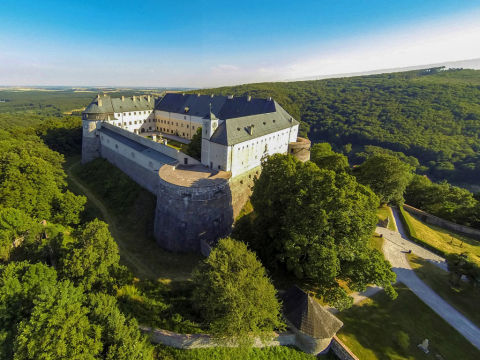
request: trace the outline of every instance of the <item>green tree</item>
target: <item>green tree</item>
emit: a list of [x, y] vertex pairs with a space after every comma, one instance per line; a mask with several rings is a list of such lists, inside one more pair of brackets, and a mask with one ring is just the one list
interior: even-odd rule
[[57, 282], [57, 275], [55, 269], [43, 264], [31, 264], [27, 262], [13, 262], [0, 268], [0, 358], [5, 359], [12, 359], [13, 355], [13, 344], [18, 332], [18, 324], [24, 320], [29, 319], [34, 307], [35, 302], [39, 295], [56, 286]]
[[86, 199], [82, 196], [76, 196], [68, 192], [64, 193], [65, 181], [65, 174], [61, 166], [63, 159], [60, 155], [47, 148], [43, 143], [17, 139], [0, 140], [0, 184], [0, 206], [17, 208], [33, 218], [61, 221], [66, 225], [77, 222], [79, 214], [83, 209]]
[[202, 129], [200, 126], [196, 131], [191, 140], [190, 143], [183, 148], [184, 152], [188, 155], [198, 160], [201, 160], [201, 153], [202, 133]]
[[356, 168], [354, 173], [360, 183], [367, 185], [377, 194], [382, 204], [392, 203], [395, 204], [402, 204], [404, 200], [404, 194], [405, 190], [412, 178], [412, 167], [393, 156], [382, 154], [369, 157], [364, 163]]
[[153, 359], [153, 348], [144, 336], [140, 333], [136, 319], [127, 320], [117, 307], [117, 302], [115, 298], [106, 294], [99, 293], [89, 295], [88, 302], [91, 309], [89, 316], [91, 322], [101, 327], [101, 337], [103, 345], [104, 360], [141, 360]]
[[61, 269], [62, 274], [73, 281], [77, 285], [82, 285], [88, 290], [95, 288], [104, 288], [114, 281], [114, 275], [119, 265], [120, 258], [117, 245], [109, 232], [107, 224], [97, 219], [78, 229], [74, 235], [75, 240], [69, 244], [62, 262]]
[[87, 316], [88, 308], [83, 305], [84, 299], [83, 289], [74, 287], [69, 281], [57, 283], [55, 287], [49, 287], [37, 296], [30, 318], [23, 320], [18, 327], [18, 332], [14, 344], [14, 360], [41, 359], [95, 359], [102, 349], [101, 336], [101, 327], [91, 324]]
[[396, 296], [390, 283], [395, 280], [395, 275], [380, 253], [372, 252], [367, 245], [375, 228], [378, 199], [370, 189], [358, 183], [354, 177], [344, 172], [336, 173], [330, 170], [320, 169], [312, 162], [303, 163], [288, 155], [276, 154], [262, 161], [262, 173], [255, 183], [251, 200], [254, 212], [250, 239], [246, 239], [270, 268], [284, 267], [296, 276], [314, 283], [319, 288], [318, 293], [328, 301], [340, 307], [347, 307], [351, 301], [336, 280], [343, 279], [353, 288], [362, 290], [371, 282], [385, 287], [391, 295]]
[[276, 297], [276, 291], [269, 279], [264, 268], [253, 252], [249, 251], [244, 243], [227, 238], [220, 241], [210, 254], [195, 270], [193, 274], [193, 280], [196, 286], [193, 295], [193, 302], [209, 325], [211, 333], [224, 338], [228, 337], [241, 341], [252, 338], [252, 336], [265, 336], [274, 329], [283, 328], [280, 312], [280, 305]]
[[338, 172], [343, 172], [349, 170], [349, 165], [348, 160], [346, 156], [342, 154], [334, 152], [331, 147], [329, 143], [319, 143], [313, 145], [311, 149], [311, 161], [313, 162], [320, 168], [331, 170]]

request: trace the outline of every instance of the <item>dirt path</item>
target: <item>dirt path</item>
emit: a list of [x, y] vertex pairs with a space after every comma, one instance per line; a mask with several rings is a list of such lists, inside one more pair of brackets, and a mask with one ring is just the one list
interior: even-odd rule
[[109, 225], [109, 229], [119, 247], [120, 254], [123, 261], [130, 268], [136, 269], [135, 273], [140, 274], [146, 277], [155, 279], [158, 276], [146, 266], [144, 264], [141, 258], [137, 257], [126, 249], [127, 245], [124, 243], [122, 234], [118, 229], [116, 218], [110, 214], [108, 210], [101, 200], [99, 199], [77, 178], [72, 170], [80, 165], [80, 161], [76, 161], [66, 168], [66, 172], [68, 176], [68, 180], [81, 190], [81, 191], [88, 199], [101, 213], [105, 221]]

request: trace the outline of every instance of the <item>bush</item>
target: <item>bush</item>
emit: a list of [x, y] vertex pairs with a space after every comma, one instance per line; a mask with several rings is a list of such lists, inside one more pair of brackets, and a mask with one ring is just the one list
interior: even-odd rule
[[394, 333], [394, 341], [395, 343], [399, 348], [401, 350], [405, 353], [407, 352], [410, 345], [410, 340], [409, 335], [405, 332], [401, 330], [400, 330]]

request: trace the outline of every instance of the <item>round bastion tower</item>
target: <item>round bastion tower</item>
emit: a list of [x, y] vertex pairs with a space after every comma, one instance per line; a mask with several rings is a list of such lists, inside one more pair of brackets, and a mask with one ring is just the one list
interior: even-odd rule
[[82, 113], [82, 163], [86, 163], [100, 156], [100, 142], [96, 130], [100, 123], [104, 118], [101, 110], [102, 106], [102, 97], [98, 94], [96, 100], [91, 103]]

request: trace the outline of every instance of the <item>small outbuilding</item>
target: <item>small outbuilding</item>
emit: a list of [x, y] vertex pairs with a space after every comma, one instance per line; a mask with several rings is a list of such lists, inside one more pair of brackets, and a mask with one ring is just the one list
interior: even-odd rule
[[296, 346], [304, 352], [316, 355], [328, 349], [333, 337], [343, 325], [341, 321], [318, 303], [315, 299], [302, 290], [297, 286], [293, 286], [282, 295], [284, 317], [289, 328], [295, 334], [296, 342]]

